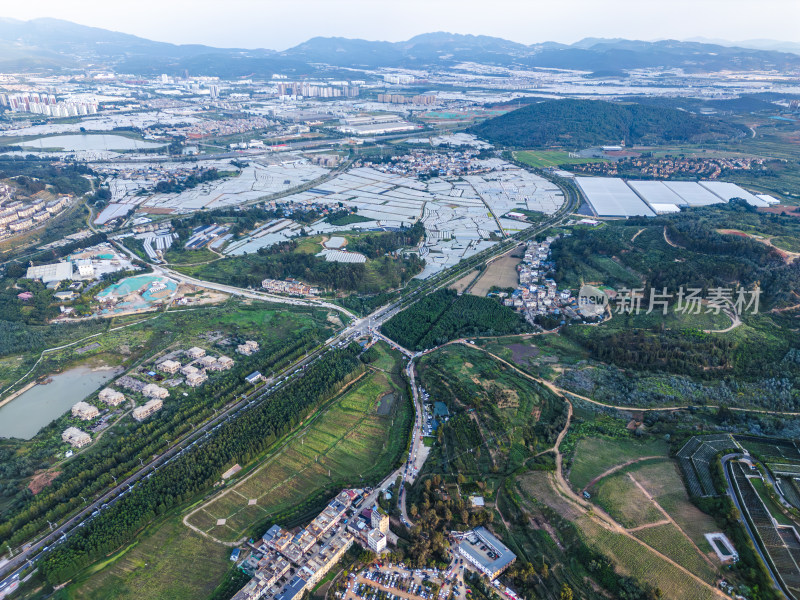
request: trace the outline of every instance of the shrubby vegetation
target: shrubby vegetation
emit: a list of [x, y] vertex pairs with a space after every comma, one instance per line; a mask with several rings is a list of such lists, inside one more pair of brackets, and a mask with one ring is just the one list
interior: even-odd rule
[[58, 166], [48, 159], [39, 159], [30, 155], [26, 158], [5, 156], [0, 156], [0, 179], [14, 179], [14, 185], [21, 194], [32, 195], [51, 186], [54, 193], [59, 194], [70, 194], [79, 196], [91, 192], [91, 182], [84, 175], [94, 176], [94, 171], [86, 165], [75, 163], [68, 163], [63, 166]]
[[214, 168], [197, 170], [184, 179], [180, 180], [174, 178], [158, 181], [154, 187], [155, 193], [179, 193], [185, 190], [193, 188], [203, 183], [217, 180], [237, 174], [237, 172], [221, 172]]
[[419, 350], [440, 345], [456, 338], [487, 335], [503, 335], [525, 332], [529, 327], [519, 314], [493, 299], [467, 295], [458, 296], [454, 290], [443, 289], [425, 297], [410, 307], [399, 313], [386, 322], [382, 329], [386, 335], [404, 347]]
[[383, 233], [362, 235], [355, 238], [348, 244], [347, 250], [361, 253], [370, 258], [378, 258], [399, 248], [416, 246], [424, 238], [425, 232], [424, 226], [420, 220], [413, 226]]
[[273, 219], [290, 218], [300, 223], [309, 224], [320, 219], [322, 214], [314, 209], [303, 210], [280, 206], [273, 209], [257, 206], [242, 208], [222, 208], [209, 211], [197, 211], [186, 217], [172, 222], [181, 240], [189, 239], [192, 228], [219, 223], [229, 224], [232, 235], [238, 235], [254, 229], [258, 223], [262, 223]]
[[[598, 327], [568, 325], [561, 334], [589, 350], [593, 358], [630, 371], [625, 373], [610, 369], [589, 373], [572, 373], [564, 377], [564, 383], [579, 393], [590, 392], [616, 404], [674, 402], [680, 398], [694, 403], [753, 404], [776, 410], [796, 410], [800, 403], [800, 366], [795, 358], [799, 347], [793, 331], [796, 326], [792, 311], [773, 311], [769, 309], [795, 305], [800, 284], [800, 261], [787, 262], [774, 248], [753, 238], [719, 232], [727, 229], [750, 232], [766, 237], [775, 235], [795, 239], [800, 235], [800, 225], [789, 217], [757, 212], [742, 202], [733, 200], [729, 205], [691, 210], [674, 216], [630, 220], [590, 230], [580, 229], [552, 244], [558, 282], [573, 286], [585, 281], [602, 281], [618, 288], [633, 287], [644, 288], [643, 311], [648, 308], [650, 288], [664, 289], [676, 295], [680, 288], [700, 288], [704, 297], [712, 288], [751, 289], [758, 285], [762, 291], [758, 314], [743, 310], [743, 325], [725, 334], [706, 333], [691, 321], [656, 315], [644, 320], [614, 313], [612, 320]], [[664, 239], [664, 232], [677, 247], [669, 246]], [[656, 376], [659, 371], [671, 375]]]
[[[593, 229], [576, 228], [571, 236], [561, 237], [552, 246], [556, 282], [574, 284], [581, 279], [581, 270], [597, 256], [612, 257], [628, 270], [627, 276], [609, 273], [609, 285], [630, 284], [630, 272], [637, 273], [646, 292], [652, 287], [676, 293], [680, 287], [696, 287], [705, 290], [716, 287], [749, 287], [758, 283], [762, 290], [761, 309], [796, 303], [795, 291], [800, 290], [800, 262], [786, 263], [776, 249], [755, 239], [739, 235], [723, 234], [717, 230], [740, 230], [764, 236], [800, 237], [800, 224], [790, 217], [758, 212], [743, 201], [733, 200], [729, 204], [686, 210], [678, 214], [653, 218], [634, 218]], [[631, 237], [640, 227], [645, 230], [631, 242]], [[678, 247], [668, 245], [664, 238], [664, 230], [670, 241]], [[642, 304], [646, 307], [648, 296]]]

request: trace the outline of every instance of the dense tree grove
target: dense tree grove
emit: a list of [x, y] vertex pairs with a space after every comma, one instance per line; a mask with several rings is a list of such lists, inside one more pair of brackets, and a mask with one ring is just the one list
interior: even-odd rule
[[563, 146], [570, 148], [582, 148], [612, 143], [641, 144], [656, 144], [738, 137], [743, 136], [743, 130], [720, 119], [694, 115], [690, 113], [672, 108], [637, 104], [625, 104], [596, 100], [563, 99], [546, 101], [528, 105], [501, 116], [490, 119], [472, 127], [470, 131], [496, 144], [518, 147]]
[[732, 360], [731, 351], [735, 343], [727, 338], [697, 335], [681, 331], [665, 331], [655, 335], [651, 332], [642, 330], [603, 330], [596, 332], [585, 327], [571, 326], [563, 329], [562, 334], [586, 347], [597, 360], [628, 368], [656, 370], [665, 370], [673, 373], [701, 375], [709, 369], [728, 368]]
[[420, 220], [411, 227], [393, 231], [377, 234], [368, 234], [360, 236], [356, 238], [348, 244], [347, 250], [361, 253], [370, 258], [378, 258], [399, 248], [416, 246], [424, 238], [425, 232], [424, 226]]
[[339, 304], [351, 311], [363, 316], [370, 313], [393, 300], [397, 297], [397, 292], [382, 292], [372, 295], [365, 295], [353, 294], [339, 300]]
[[149, 479], [145, 480], [121, 500], [104, 511], [45, 559], [41, 567], [48, 582], [58, 584], [71, 578], [94, 561], [128, 543], [139, 529], [177, 504], [188, 501], [197, 493], [209, 489], [225, 469], [236, 463], [247, 463], [271, 447], [274, 443], [291, 430], [317, 406], [363, 370], [363, 364], [358, 360], [356, 352], [348, 348], [325, 356], [305, 373], [303, 378], [293, 382], [236, 419], [227, 423], [211, 436], [207, 442], [163, 467]]
[[522, 317], [511, 309], [502, 305], [494, 299], [467, 295], [458, 296], [454, 290], [444, 289], [431, 294], [393, 317], [385, 323], [382, 330], [386, 335], [406, 348], [419, 350], [436, 346], [457, 338], [486, 335], [501, 335], [521, 333], [527, 330], [528, 326]]

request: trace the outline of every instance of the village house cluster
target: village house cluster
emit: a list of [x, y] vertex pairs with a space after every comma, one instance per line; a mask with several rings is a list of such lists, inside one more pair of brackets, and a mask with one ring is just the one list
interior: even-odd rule
[[580, 318], [576, 311], [577, 301], [568, 289], [559, 291], [556, 282], [552, 279], [546, 278], [546, 274], [555, 266], [550, 259], [550, 247], [556, 237], [550, 236], [541, 242], [532, 241], [527, 243], [523, 259], [517, 267], [519, 274], [519, 287], [508, 296], [503, 292], [498, 293], [505, 305], [523, 313], [528, 321], [533, 323], [536, 316], [543, 315], [563, 315], [570, 318]]
[[266, 291], [272, 293], [280, 293], [292, 295], [310, 296], [319, 294], [319, 288], [311, 287], [297, 280], [291, 279], [285, 281], [269, 279], [262, 280], [262, 288]]
[[414, 151], [398, 157], [394, 157], [392, 161], [387, 163], [374, 163], [366, 161], [364, 165], [381, 172], [402, 175], [409, 175], [455, 176], [485, 172], [490, 170], [486, 165], [475, 161], [478, 152], [473, 150], [440, 153], [439, 152]]
[[64, 196], [50, 201], [40, 198], [35, 198], [26, 202], [12, 198], [13, 191], [7, 186], [0, 184], [0, 239], [28, 230], [43, 223], [60, 212], [69, 205], [70, 197]]
[[[359, 507], [367, 493], [362, 490], [345, 490], [336, 496], [308, 526], [294, 533], [288, 531], [275, 524], [258, 541], [248, 544], [252, 553], [241, 565], [244, 570], [253, 574], [253, 578], [234, 596], [234, 600], [255, 600], [262, 598], [269, 600], [293, 600], [301, 597], [304, 591], [312, 589], [340, 559], [355, 541], [379, 553], [385, 549], [389, 523], [388, 515], [376, 508], [359, 512]], [[238, 550], [235, 550], [232, 559], [238, 558]], [[369, 513], [365, 518], [361, 513]]]
[[728, 158], [703, 158], [691, 157], [685, 158], [668, 156], [663, 158], [641, 157], [628, 157], [615, 162], [601, 162], [571, 165], [570, 169], [583, 173], [610, 176], [622, 175], [627, 176], [650, 177], [658, 179], [666, 179], [676, 175], [689, 175], [711, 180], [717, 179], [724, 171], [749, 170], [755, 165], [763, 165], [763, 159], [746, 157]]
[[170, 131], [169, 134], [185, 136], [188, 139], [199, 139], [211, 136], [222, 136], [239, 134], [258, 129], [265, 129], [277, 124], [275, 121], [256, 116], [252, 117], [218, 120], [204, 120], [200, 122], [192, 124], [186, 127]]

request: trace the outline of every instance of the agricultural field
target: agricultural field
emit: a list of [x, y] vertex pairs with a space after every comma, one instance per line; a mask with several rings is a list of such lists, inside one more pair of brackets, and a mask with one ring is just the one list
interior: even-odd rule
[[643, 486], [657, 503], [668, 513], [670, 518], [674, 520], [676, 525], [684, 532], [699, 549], [709, 557], [713, 556], [713, 550], [705, 538], [703, 534], [717, 531], [718, 527], [712, 517], [700, 510], [690, 501], [677, 465], [674, 460], [666, 460], [644, 462], [631, 467], [629, 471], [635, 478], [637, 482]]
[[[592, 493], [592, 501], [596, 503], [631, 534], [709, 583], [714, 583], [717, 561], [704, 535], [719, 530], [714, 520], [691, 503], [675, 463], [666, 457], [666, 448], [661, 447], [662, 457], [641, 460], [633, 458], [630, 445], [618, 444], [619, 440], [609, 440], [596, 437], [581, 439], [577, 446], [575, 462], [578, 466], [578, 479], [582, 480], [612, 461], [606, 456], [602, 464], [588, 470], [586, 457], [597, 455], [606, 444], [616, 447], [618, 465], [625, 465], [586, 487]], [[651, 443], [648, 448], [655, 452], [660, 448]]]
[[468, 286], [480, 275], [480, 271], [474, 270], [468, 273], [451, 284], [448, 288], [454, 290], [459, 294], [463, 293]]
[[641, 441], [631, 438], [610, 438], [599, 436], [581, 438], [577, 441], [568, 476], [571, 484], [577, 489], [583, 489], [590, 485], [594, 479], [611, 469], [647, 457], [667, 457], [668, 449], [667, 443], [659, 439], [652, 439]]
[[713, 582], [705, 586], [656, 554], [624, 534], [609, 531], [587, 517], [581, 517], [576, 523], [588, 544], [612, 558], [622, 573], [630, 575], [659, 589], [664, 598], [679, 598], [683, 600], [704, 600], [716, 597], [713, 591]]
[[470, 293], [477, 296], [485, 296], [493, 288], [516, 288], [518, 285], [518, 273], [516, 268], [521, 259], [515, 253], [511, 253], [489, 264], [471, 288]]
[[713, 584], [717, 575], [716, 570], [709, 558], [702, 555], [687, 541], [685, 535], [674, 525], [670, 523], [659, 525], [642, 529], [634, 533], [635, 537], [646, 543], [707, 582]]
[[793, 526], [795, 524], [775, 503], [770, 496], [765, 485], [764, 481], [758, 478], [750, 478], [749, 480], [751, 485], [756, 491], [770, 514], [779, 525]]
[[593, 499], [599, 505], [612, 517], [624, 527], [630, 529], [652, 524], [664, 520], [664, 516], [647, 497], [626, 474], [620, 472], [604, 478], [591, 488]]
[[[411, 408], [400, 379], [398, 356], [382, 346], [381, 355], [370, 371], [330, 404], [295, 434], [278, 452], [271, 455], [260, 465], [188, 517], [188, 523], [218, 540], [228, 542], [236, 541], [268, 523], [280, 521], [282, 516], [323, 493], [330, 495], [345, 485], [374, 483], [387, 475], [405, 447], [405, 439], [411, 419]], [[389, 366], [388, 373], [377, 369]]]
[[186, 528], [181, 522], [179, 517], [173, 517], [144, 532], [139, 541], [94, 567], [66, 590], [64, 600], [115, 600], [119, 599], [156, 600], [192, 600], [209, 597], [231, 565], [229, 559], [230, 549], [214, 542]]
[[531, 150], [519, 151], [513, 153], [514, 159], [535, 168], [540, 168], [557, 167], [561, 165], [579, 164], [583, 164], [595, 162], [607, 162], [606, 160], [595, 158], [574, 158], [569, 156], [569, 152], [563, 151]]
[[[663, 598], [711, 599], [715, 597], [712, 588], [714, 584], [713, 570], [688, 542], [683, 543], [678, 539], [660, 532], [646, 536], [657, 547], [655, 551], [637, 540], [640, 534], [653, 528], [646, 528], [633, 533], [613, 531], [602, 525], [594, 516], [567, 499], [553, 487], [552, 475], [541, 472], [529, 472], [517, 478], [517, 489], [521, 496], [521, 504], [525, 511], [537, 520], [530, 522], [540, 534], [549, 536], [557, 546], [566, 544], [573, 526], [581, 542], [610, 558], [619, 574], [629, 576], [660, 590]], [[701, 580], [695, 579], [667, 560], [667, 558], [688, 569]], [[700, 580], [708, 582], [705, 586]]]

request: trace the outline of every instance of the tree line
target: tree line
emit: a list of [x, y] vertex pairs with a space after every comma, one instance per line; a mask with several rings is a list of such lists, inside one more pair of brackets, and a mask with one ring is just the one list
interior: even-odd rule
[[364, 369], [354, 349], [347, 348], [324, 356], [300, 379], [293, 382], [233, 421], [227, 422], [203, 444], [156, 471], [150, 479], [143, 480], [135, 489], [95, 518], [47, 556], [41, 563], [42, 571], [48, 582], [54, 585], [69, 580], [88, 565], [131, 541], [133, 537], [143, 526], [172, 508], [211, 488], [227, 467], [235, 463], [246, 464], [267, 450], [277, 441], [292, 430], [313, 410]]

